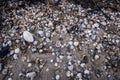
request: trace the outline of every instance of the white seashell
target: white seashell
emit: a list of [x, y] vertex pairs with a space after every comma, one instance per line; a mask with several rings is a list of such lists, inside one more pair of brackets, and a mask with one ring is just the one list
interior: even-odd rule
[[31, 79], [32, 80], [33, 80], [36, 75], [36, 72], [30, 72], [26, 74], [26, 77]]
[[25, 41], [29, 42], [33, 42], [34, 40], [33, 36], [30, 32], [26, 31], [23, 32], [23, 37], [25, 40]]

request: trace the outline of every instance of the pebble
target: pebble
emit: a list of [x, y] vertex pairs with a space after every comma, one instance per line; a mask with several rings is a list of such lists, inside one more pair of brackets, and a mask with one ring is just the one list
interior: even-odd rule
[[105, 22], [101, 22], [102, 25], [105, 26], [108, 24], [104, 21]]
[[10, 40], [6, 43], [10, 46], [12, 45], [12, 42]]
[[53, 23], [51, 22], [49, 22], [48, 25], [48, 27], [53, 27]]
[[94, 59], [95, 57], [95, 60], [98, 60], [100, 58], [99, 55], [95, 55]]
[[90, 73], [89, 70], [85, 70], [84, 73], [85, 74], [89, 74]]
[[12, 78], [8, 78], [8, 80], [14, 80]]
[[43, 31], [39, 31], [37, 32], [42, 38], [44, 36], [44, 32]]
[[99, 23], [97, 23], [93, 24], [97, 27], [99, 27]]
[[58, 63], [56, 63], [53, 65], [57, 67], [58, 65]]
[[13, 55], [14, 54], [14, 50], [11, 50], [10, 53], [10, 55]]
[[71, 76], [71, 72], [69, 71], [67, 71], [66, 74], [67, 77], [70, 77]]
[[72, 56], [67, 56], [68, 61], [69, 60], [72, 60], [73, 59]]
[[60, 75], [56, 75], [55, 79], [56, 77], [56, 80], [58, 80], [60, 79]]
[[36, 75], [36, 72], [30, 72], [26, 74], [26, 77], [31, 79], [32, 80], [33, 80]]
[[36, 48], [32, 48], [32, 52], [34, 52], [38, 50]]
[[19, 73], [19, 77], [25, 76], [23, 73]]
[[34, 41], [33, 44], [36, 45], [38, 44], [38, 41]]
[[71, 41], [69, 41], [68, 44], [71, 45], [74, 43]]
[[53, 63], [53, 59], [51, 59], [50, 62]]
[[28, 63], [28, 67], [31, 67], [32, 65], [32, 63]]
[[69, 65], [71, 66], [68, 66], [68, 68], [71, 72], [73, 69], [73, 65]]
[[81, 63], [80, 65], [81, 67], [85, 67], [85, 63]]
[[62, 61], [64, 57], [65, 56], [61, 55], [59, 57]]
[[30, 32], [26, 31], [23, 32], [23, 37], [25, 40], [25, 41], [29, 42], [33, 42], [34, 40], [33, 36]]
[[14, 54], [13, 57], [13, 59], [17, 60], [18, 58], [17, 54]]
[[19, 53], [20, 51], [19, 47], [18, 49], [17, 47], [15, 50], [15, 53]]
[[78, 46], [79, 44], [79, 42], [74, 42], [74, 46]]
[[82, 78], [82, 74], [81, 73], [77, 73], [77, 77], [81, 79]]

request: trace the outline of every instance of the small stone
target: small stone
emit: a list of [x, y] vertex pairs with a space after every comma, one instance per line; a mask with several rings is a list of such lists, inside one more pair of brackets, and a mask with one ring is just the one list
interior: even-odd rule
[[95, 60], [98, 60], [100, 58], [99, 55], [95, 55], [94, 59], [95, 57]]
[[68, 61], [69, 60], [72, 60], [73, 59], [72, 56], [67, 56]]
[[61, 55], [58, 57], [62, 60], [64, 57], [65, 56]]
[[8, 80], [12, 80], [12, 78], [8, 78]]
[[55, 79], [56, 77], [56, 80], [58, 80], [60, 79], [60, 75], [56, 75]]
[[13, 57], [16, 61], [18, 58], [17, 54], [14, 54]]
[[51, 59], [50, 62], [53, 63], [53, 59]]
[[80, 43], [76, 41], [75, 43], [74, 41], [74, 46], [78, 46], [79, 44]]
[[53, 64], [57, 67], [58, 65], [58, 63]]
[[36, 45], [38, 44], [38, 41], [34, 41], [33, 44]]
[[10, 55], [13, 55], [14, 54], [14, 50], [11, 50], [10, 53]]
[[108, 24], [104, 21], [105, 22], [101, 22], [102, 25], [105, 26]]
[[32, 63], [28, 63], [28, 67], [31, 67], [32, 65]]
[[19, 77], [21, 77], [25, 75], [23, 73], [19, 73]]
[[43, 31], [39, 31], [37, 32], [42, 38], [44, 36], [44, 32]]
[[50, 42], [50, 39], [48, 38], [46, 38], [46, 42]]
[[77, 73], [77, 77], [81, 79], [82, 78], [82, 74], [81, 73]]
[[12, 42], [10, 40], [6, 43], [10, 46], [12, 45]]
[[30, 72], [26, 74], [26, 77], [31, 79], [32, 80], [33, 80], [36, 75], [36, 72]]
[[95, 23], [94, 25], [95, 27], [99, 27], [99, 23]]
[[67, 77], [70, 77], [71, 76], [71, 72], [69, 71], [67, 71], [66, 74]]
[[38, 67], [43, 68], [44, 65], [41, 65]]
[[32, 48], [32, 52], [36, 52], [38, 50], [36, 48]]
[[71, 41], [69, 41], [68, 44], [71, 45], [74, 43]]
[[51, 22], [49, 22], [48, 25], [48, 27], [53, 27], [53, 23]]
[[80, 65], [81, 67], [85, 67], [85, 63], [81, 63]]
[[57, 57], [56, 60], [58, 62], [60, 62], [60, 58]]
[[71, 72], [73, 69], [73, 65], [69, 65], [71, 66], [68, 66], [68, 68]]
[[47, 68], [46, 71], [47, 73], [49, 70], [49, 68]]
[[17, 47], [15, 50], [15, 53], [19, 53], [20, 51], [19, 47], [18, 49]]
[[23, 32], [23, 37], [25, 40], [25, 41], [29, 42], [33, 42], [34, 40], [33, 36], [30, 32], [26, 31]]
[[17, 43], [18, 43], [21, 41], [19, 40], [14, 41]]
[[89, 70], [85, 70], [84, 72], [85, 74], [89, 74], [90, 73]]

